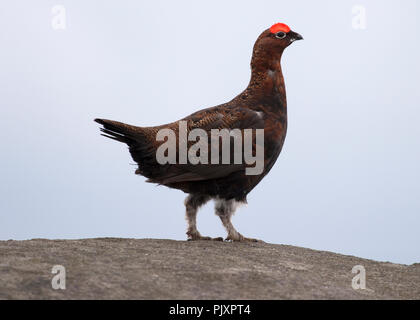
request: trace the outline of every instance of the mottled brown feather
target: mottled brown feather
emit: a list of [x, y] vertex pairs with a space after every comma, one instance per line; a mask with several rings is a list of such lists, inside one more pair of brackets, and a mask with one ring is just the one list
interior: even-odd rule
[[[140, 127], [105, 119], [94, 119], [103, 126], [104, 135], [113, 139], [127, 144], [132, 157], [138, 165], [136, 173], [147, 177], [149, 182], [161, 184], [189, 193], [200, 194], [227, 199], [246, 200], [246, 196], [261, 180], [270, 170], [280, 154], [285, 139], [287, 128], [287, 107], [285, 87], [280, 62], [283, 51], [290, 43], [277, 39], [266, 29], [255, 42], [251, 64], [252, 73], [248, 87], [239, 95], [227, 103], [198, 111], [178, 121], [155, 127]], [[168, 128], [174, 131], [179, 140], [178, 125], [181, 120], [187, 121], [189, 133], [192, 129], [201, 128], [210, 134], [210, 129], [264, 129], [264, 172], [259, 175], [245, 175], [246, 164], [241, 165], [225, 164], [173, 164], [159, 165], [156, 159], [157, 148], [164, 142], [156, 141], [156, 134], [160, 129]], [[233, 148], [230, 155], [233, 160]]]

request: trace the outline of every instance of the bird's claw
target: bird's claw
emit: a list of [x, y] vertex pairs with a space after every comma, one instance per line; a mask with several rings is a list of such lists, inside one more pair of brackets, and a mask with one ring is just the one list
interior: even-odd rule
[[259, 242], [263, 243], [263, 241], [258, 239], [244, 237], [244, 236], [238, 233], [238, 235], [228, 235], [228, 236], [225, 240], [225, 241], [234, 242]]
[[198, 233], [189, 233], [187, 232], [188, 237], [187, 241], [196, 241], [200, 240], [215, 241], [223, 241], [223, 239], [222, 237], [218, 237], [214, 238], [206, 236], [202, 236]]

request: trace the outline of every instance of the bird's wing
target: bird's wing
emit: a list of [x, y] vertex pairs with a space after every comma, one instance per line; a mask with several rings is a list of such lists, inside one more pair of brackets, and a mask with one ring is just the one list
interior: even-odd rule
[[[234, 137], [230, 135], [230, 164], [222, 164], [222, 140], [220, 137], [212, 138], [212, 129], [226, 130], [240, 129], [243, 142], [243, 129], [264, 129], [264, 121], [262, 113], [246, 108], [240, 107], [230, 107], [225, 105], [199, 111], [177, 122], [172, 123], [166, 126], [156, 127], [150, 128], [156, 136], [157, 129], [167, 128], [171, 129], [176, 133], [177, 139], [177, 163], [173, 164], [161, 165], [156, 162], [157, 167], [153, 175], [149, 175], [149, 181], [164, 184], [176, 183], [190, 181], [199, 181], [215, 179], [227, 176], [234, 172], [245, 170], [247, 164], [233, 164], [234, 156]], [[194, 165], [189, 161], [185, 164], [179, 164], [179, 141], [180, 137], [179, 130], [180, 121], [185, 121], [187, 128], [187, 136], [195, 129], [203, 129], [207, 134], [207, 141], [209, 146], [207, 150], [200, 149], [200, 153], [203, 151], [208, 160], [208, 164], [199, 163]], [[210, 147], [213, 145], [215, 139], [219, 140], [219, 164], [212, 164]], [[197, 141], [187, 141], [188, 151]], [[131, 148], [130, 149], [134, 159], [136, 158], [136, 151]], [[156, 151], [161, 142], [158, 145], [155, 140], [153, 149]], [[242, 144], [240, 153], [243, 155]]]

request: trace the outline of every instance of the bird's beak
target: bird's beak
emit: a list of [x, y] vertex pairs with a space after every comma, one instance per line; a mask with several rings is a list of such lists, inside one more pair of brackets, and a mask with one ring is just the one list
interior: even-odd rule
[[303, 40], [303, 37], [299, 34], [295, 32], [291, 31], [290, 40], [292, 42], [299, 40]]

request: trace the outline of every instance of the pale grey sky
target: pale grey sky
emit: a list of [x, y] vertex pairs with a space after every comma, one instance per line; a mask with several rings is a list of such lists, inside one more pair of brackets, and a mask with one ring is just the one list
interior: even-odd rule
[[[355, 1], [139, 1], [57, 1], [3, 0], [0, 4], [0, 103], [1, 129], [0, 188], [0, 239], [119, 237], [186, 239], [182, 192], [145, 183], [144, 178], [134, 175], [135, 167], [125, 146], [100, 136], [94, 117], [108, 118], [139, 125], [156, 125], [176, 120], [202, 108], [222, 103], [232, 98], [247, 86], [250, 73], [249, 65], [253, 43], [259, 34], [275, 22], [284, 22], [306, 39], [287, 48], [282, 61], [288, 96], [289, 128], [283, 151], [271, 172], [248, 196], [249, 206], [238, 209], [233, 222], [242, 234], [269, 242], [293, 245], [400, 263], [420, 262], [420, 176], [419, 43], [419, 2], [414, 0], [398, 1], [361, 0]], [[219, 220], [213, 213], [213, 204], [207, 204], [198, 215], [198, 227], [203, 235], [224, 236], [225, 232]], [[51, 25], [53, 5], [64, 5], [67, 17], [65, 30], [54, 30]], [[366, 29], [352, 29], [352, 9], [356, 4], [366, 7]]]

